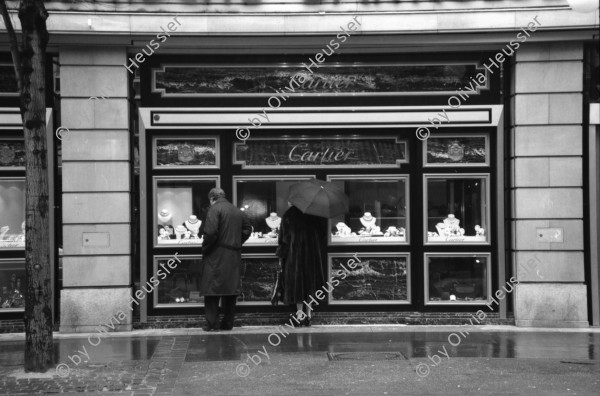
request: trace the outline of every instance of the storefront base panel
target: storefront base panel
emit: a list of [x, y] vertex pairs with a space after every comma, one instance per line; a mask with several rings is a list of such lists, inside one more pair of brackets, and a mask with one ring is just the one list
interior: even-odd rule
[[[415, 325], [467, 325], [478, 324], [469, 313], [421, 313], [417, 312], [403, 313], [377, 312], [329, 313], [317, 313], [313, 313], [312, 323], [316, 325], [351, 325], [362, 324], [369, 325], [392, 324]], [[191, 315], [181, 316], [149, 316], [147, 323], [140, 323], [138, 318], [134, 318], [133, 329], [189, 328], [197, 328], [205, 325], [205, 319], [203, 315]], [[282, 324], [289, 318], [286, 314], [276, 313], [246, 313], [236, 315], [235, 326], [277, 326]], [[514, 318], [501, 319], [497, 313], [488, 313], [485, 320], [481, 320], [481, 325], [514, 325]]]
[[586, 321], [573, 321], [565, 322], [561, 321], [531, 320], [516, 320], [515, 323], [517, 327], [527, 327], [550, 328], [585, 328], [589, 327], [589, 323]]
[[20, 333], [25, 331], [24, 324], [23, 320], [0, 320], [0, 333]]
[[537, 284], [518, 284], [516, 290], [515, 313], [516, 325], [524, 327], [589, 327], [587, 312], [587, 299], [586, 284], [577, 284], [539, 283]]
[[69, 289], [61, 290], [61, 305], [60, 332], [68, 333], [95, 332], [100, 326], [107, 331], [128, 331], [132, 330], [131, 288], [83, 288], [79, 289]]

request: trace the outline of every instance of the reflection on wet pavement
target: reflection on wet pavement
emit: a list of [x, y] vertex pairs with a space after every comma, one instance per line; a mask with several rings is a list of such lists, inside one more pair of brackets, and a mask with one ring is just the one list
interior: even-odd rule
[[[461, 342], [454, 347], [449, 344], [448, 337], [453, 331], [443, 332], [437, 331], [412, 333], [405, 332], [357, 333], [291, 333], [284, 336], [280, 333], [281, 344], [274, 346], [269, 343], [269, 334], [238, 334], [200, 335], [192, 336], [185, 362], [239, 360], [241, 354], [254, 353], [264, 347], [270, 353], [361, 352], [380, 352], [397, 351], [409, 358], [423, 358], [433, 354], [444, 345], [452, 357], [525, 358], [536, 358], [582, 360], [600, 360], [600, 333], [553, 333], [473, 332], [461, 338]], [[271, 339], [273, 344], [278, 344], [278, 340], [274, 335]]]
[[[600, 333], [518, 332], [472, 332], [461, 339], [460, 345], [451, 346], [448, 341], [449, 332], [353, 332], [303, 333], [290, 331], [288, 335], [279, 333], [281, 343], [275, 347], [269, 341], [269, 334], [235, 334], [231, 333], [191, 335], [185, 362], [214, 361], [235, 361], [247, 353], [255, 353], [264, 346], [268, 353], [385, 352], [393, 351], [400, 352], [408, 358], [424, 358], [435, 353], [444, 345], [452, 357], [513, 358], [535, 358], [579, 360], [600, 360]], [[56, 363], [67, 361], [68, 357], [85, 347], [92, 363], [106, 363], [112, 361], [149, 360], [161, 338], [156, 336], [130, 338], [126, 337], [105, 338], [97, 347], [91, 346], [86, 338], [55, 339], [55, 359]], [[21, 366], [23, 362], [23, 341], [0, 342], [0, 366]], [[272, 336], [271, 341], [275, 344], [279, 343], [278, 338]]]
[[[88, 353], [92, 362], [97, 363], [107, 363], [112, 361], [135, 360], [149, 360], [160, 340], [160, 337], [140, 337], [138, 338], [104, 338], [97, 347], [90, 345], [87, 338], [65, 339], [55, 339], [54, 343], [55, 357], [55, 363], [68, 361], [68, 356], [72, 355], [81, 350], [85, 347], [86, 352]], [[24, 358], [23, 354], [24, 348], [24, 341], [0, 342], [0, 366], [22, 366]], [[92, 342], [96, 343], [98, 342], [96, 338], [92, 338]]]

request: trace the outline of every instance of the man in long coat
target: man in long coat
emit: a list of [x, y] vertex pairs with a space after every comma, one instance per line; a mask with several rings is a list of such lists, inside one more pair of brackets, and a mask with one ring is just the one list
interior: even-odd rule
[[[206, 331], [219, 330], [231, 330], [233, 326], [236, 302], [237, 296], [241, 294], [241, 251], [242, 245], [250, 236], [252, 228], [245, 214], [228, 201], [223, 190], [219, 188], [212, 188], [208, 194], [211, 205], [207, 213], [204, 225], [202, 250], [203, 256], [203, 270], [200, 289], [200, 293], [205, 296], [205, 316], [208, 324], [202, 329]], [[219, 299], [221, 301], [224, 317], [218, 327], [218, 313]]]

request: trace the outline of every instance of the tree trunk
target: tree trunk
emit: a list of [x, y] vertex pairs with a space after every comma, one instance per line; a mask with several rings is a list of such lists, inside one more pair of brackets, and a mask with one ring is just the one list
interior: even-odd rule
[[24, 317], [26, 337], [24, 356], [24, 367], [26, 372], [45, 372], [53, 363], [52, 313], [51, 300], [52, 293], [49, 237], [49, 194], [47, 160], [46, 127], [46, 48], [49, 37], [46, 26], [47, 13], [42, 1], [21, 1], [19, 12], [22, 30], [21, 67], [22, 76], [21, 97], [21, 110], [25, 142], [26, 172], [26, 245], [25, 252], [27, 285], [25, 295], [25, 313]]

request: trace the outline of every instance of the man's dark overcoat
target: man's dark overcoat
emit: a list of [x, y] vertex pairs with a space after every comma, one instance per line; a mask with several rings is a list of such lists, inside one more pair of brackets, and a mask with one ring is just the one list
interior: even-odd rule
[[204, 224], [202, 249], [203, 257], [203, 266], [200, 290], [200, 294], [205, 296], [228, 295], [241, 295], [241, 246], [250, 236], [252, 228], [245, 214], [224, 198], [219, 198], [208, 210]]

